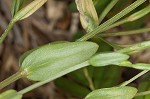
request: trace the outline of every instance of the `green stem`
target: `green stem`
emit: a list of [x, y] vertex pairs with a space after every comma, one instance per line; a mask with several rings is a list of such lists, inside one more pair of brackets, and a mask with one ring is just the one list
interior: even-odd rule
[[[38, 82], [20, 91], [18, 93], [23, 95], [24, 94], [32, 90], [45, 84], [61, 76], [58, 76], [54, 78], [50, 78], [46, 80]], [[75, 70], [85, 67], [89, 65], [88, 61], [87, 61], [85, 62], [84, 62], [80, 64], [76, 67], [72, 68]], [[68, 73], [74, 71], [72, 69], [68, 71]], [[66, 74], [66, 70], [64, 74], [63, 72], [64, 76]], [[62, 76], [63, 76], [63, 75], [62, 74]]]
[[139, 34], [145, 32], [149, 32], [150, 30], [150, 28], [145, 28], [143, 29], [134, 30], [130, 31], [118, 32], [110, 33], [100, 34], [101, 37], [116, 36], [123, 36], [128, 35]]
[[119, 0], [112, 0], [104, 10], [101, 15], [98, 16], [100, 16], [99, 18], [99, 22], [100, 24], [109, 12], [116, 4]]
[[130, 22], [131, 21], [127, 20], [127, 18], [124, 19], [119, 21], [113, 24], [106, 28], [108, 29], [105, 30], [108, 30], [112, 28], [116, 27], [123, 24]]
[[139, 43], [129, 47], [125, 48], [122, 49], [117, 51], [118, 52], [128, 54], [136, 52], [143, 50], [147, 48], [150, 48], [150, 41], [145, 41], [140, 43]]
[[77, 41], [85, 41], [89, 39], [99, 33], [104, 31], [111, 25], [117, 21], [121, 18], [128, 14], [129, 13], [140, 5], [144, 3], [146, 0], [138, 0], [136, 1], [132, 4], [116, 15], [101, 25], [97, 27], [94, 31], [91, 32], [86, 34], [86, 35], [82, 37]]
[[1, 82], [0, 83], [0, 89], [4, 88], [5, 87], [15, 81], [23, 77], [22, 73], [23, 72], [19, 71], [18, 72], [11, 76], [5, 80]]
[[1, 36], [0, 39], [0, 43], [1, 45], [8, 34], [11, 30], [15, 23], [14, 21], [11, 21], [8, 26], [7, 28]]
[[135, 97], [140, 96], [142, 96], [150, 94], [150, 90], [148, 91], [137, 93]]
[[84, 68], [83, 70], [84, 74], [88, 81], [90, 89], [93, 90], [95, 90], [95, 88], [92, 80], [87, 69], [88, 68]]
[[132, 78], [127, 81], [126, 81], [122, 84], [119, 86], [125, 86], [134, 81], [135, 80], [148, 72], [149, 72], [149, 70], [145, 70], [141, 72]]

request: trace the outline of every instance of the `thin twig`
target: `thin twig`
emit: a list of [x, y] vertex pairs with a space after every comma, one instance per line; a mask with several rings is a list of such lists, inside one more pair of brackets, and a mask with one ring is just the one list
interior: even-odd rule
[[135, 97], [140, 96], [142, 96], [150, 94], [150, 90], [148, 91], [137, 93]]

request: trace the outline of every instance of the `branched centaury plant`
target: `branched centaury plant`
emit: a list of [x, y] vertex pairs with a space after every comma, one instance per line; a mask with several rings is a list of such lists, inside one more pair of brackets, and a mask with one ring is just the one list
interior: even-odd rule
[[26, 2], [26, 0], [13, 0], [12, 11], [12, 17], [13, 17], [9, 24], [7, 28], [4, 32], [0, 38], [0, 44], [2, 44], [2, 43], [12, 28], [14, 24], [18, 21], [22, 20], [30, 16], [31, 15], [43, 5], [47, 0], [35, 0], [29, 4], [25, 7], [21, 9], [20, 9], [23, 5], [24, 2]]
[[[95, 54], [98, 48], [98, 45], [92, 42], [84, 41], [91, 38], [97, 34], [105, 31], [111, 27], [114, 27], [117, 21], [130, 12], [146, 1], [147, 0], [138, 0], [110, 19], [102, 24], [103, 25], [98, 26], [99, 22], [97, 14], [94, 6], [92, 0], [76, 0], [77, 5], [80, 13], [80, 17], [83, 27], [88, 33], [77, 41], [81, 42], [61, 42], [49, 44], [42, 46], [27, 52], [20, 57], [20, 63], [21, 69], [15, 74], [9, 78], [0, 83], [0, 89], [4, 87], [18, 79], [22, 77], [27, 77], [27, 78], [38, 82], [18, 92], [14, 90], [10, 90], [0, 94], [0, 99], [21, 99], [22, 95], [40, 86], [53, 80], [70, 72], [89, 65], [98, 66], [107, 66], [113, 64], [120, 66], [130, 67], [142, 70], [145, 70], [128, 81], [124, 82], [124, 83], [117, 87], [102, 89], [94, 91], [88, 95], [85, 99], [111, 99], [109, 98], [116, 99], [114, 98], [120, 99], [124, 98], [125, 99], [130, 99], [134, 97], [137, 92], [137, 89], [132, 87], [125, 86], [130, 83], [150, 70], [149, 65], [141, 63], [133, 64], [128, 61], [129, 55], [135, 52], [146, 49], [146, 48], [150, 48], [150, 41], [143, 42], [117, 51], [116, 52]], [[12, 20], [13, 24], [10, 23], [7, 30], [5, 31], [1, 41], [5, 38], [15, 22], [24, 19], [30, 15], [44, 4], [47, 0], [35, 0], [26, 7], [19, 11], [15, 14]], [[135, 16], [137, 19], [147, 14], [147, 10], [144, 10], [145, 13], [140, 17], [141, 13], [135, 14]], [[111, 8], [118, 2], [114, 0], [111, 3]], [[107, 8], [104, 13], [103, 17], [111, 10]], [[92, 80], [89, 80], [90, 85], [92, 85]], [[113, 56], [117, 55], [117, 58], [113, 57]], [[33, 8], [32, 10], [31, 5]]]

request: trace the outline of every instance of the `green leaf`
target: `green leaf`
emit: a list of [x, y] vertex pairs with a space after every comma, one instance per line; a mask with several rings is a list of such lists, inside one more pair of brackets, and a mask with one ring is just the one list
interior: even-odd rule
[[148, 3], [148, 1], [146, 2], [138, 8], [134, 10], [136, 11], [134, 11], [135, 13], [130, 16], [129, 19], [132, 21], [134, 21], [141, 18], [150, 13], [150, 5]]
[[[26, 52], [20, 57], [19, 62], [20, 67], [22, 63], [27, 56], [31, 53], [41, 47], [37, 47], [37, 48], [32, 49]], [[51, 44], [55, 44], [62, 43], [66, 43], [68, 41], [55, 41], [57, 42], [48, 43]], [[47, 46], [49, 44], [45, 45], [40, 46], [42, 47]]]
[[22, 99], [22, 95], [17, 93], [17, 91], [13, 90], [9, 90], [5, 92], [4, 91], [1, 95], [0, 93], [0, 99]]
[[23, 0], [12, 0], [12, 6], [11, 11], [13, 18], [17, 11], [18, 12], [20, 8], [20, 6]]
[[99, 16], [99, 23], [101, 23], [106, 16], [110, 11], [111, 9], [112, 11], [112, 8], [116, 5], [119, 0], [111, 0], [111, 2], [106, 6], [104, 10]]
[[135, 95], [137, 93], [137, 89], [133, 87], [130, 87], [126, 86], [124, 87], [119, 87], [105, 88], [97, 90], [94, 91], [87, 95], [85, 99], [132, 99]]
[[22, 20], [28, 17], [40, 8], [47, 0], [35, 0], [30, 3], [30, 4], [23, 8], [15, 14], [14, 19], [13, 17], [13, 21], [15, 21], [15, 22], [19, 20]]
[[[21, 67], [21, 71], [22, 69], [25, 73], [26, 71], [27, 78], [36, 81], [40, 81], [45, 80], [59, 73], [66, 71], [66, 73], [68, 69], [73, 68], [73, 66], [80, 66], [77, 64], [80, 64], [86, 61], [94, 54], [95, 54], [98, 48], [98, 45], [92, 42], [69, 42], [65, 43], [62, 43], [48, 44], [44, 46], [38, 48], [29, 54], [28, 55], [29, 51], [25, 56], [25, 58], [22, 58], [20, 63]], [[81, 66], [82, 68], [82, 65]]]
[[150, 64], [140, 63], [136, 63], [138, 64], [132, 64], [132, 67], [136, 69], [145, 70], [150, 70]]
[[150, 64], [143, 63], [139, 63], [133, 64], [129, 61], [124, 61], [119, 64], [117, 64], [115, 65], [121, 66], [133, 68], [141, 70], [150, 70]]
[[128, 59], [129, 57], [129, 56], [125, 54], [119, 53], [113, 52], [115, 53], [103, 53], [93, 56], [89, 61], [89, 63], [93, 66], [99, 67], [100, 66], [105, 66], [119, 63]]
[[37, 49], [36, 47], [35, 49], [33, 49], [29, 51], [28, 51], [21, 56], [19, 60], [19, 65], [21, 66], [22, 63], [27, 56]]
[[135, 44], [132, 46], [125, 48], [122, 49], [117, 51], [117, 52], [130, 54], [133, 53], [138, 52], [147, 48], [150, 48], [150, 41], [146, 41], [139, 43]]

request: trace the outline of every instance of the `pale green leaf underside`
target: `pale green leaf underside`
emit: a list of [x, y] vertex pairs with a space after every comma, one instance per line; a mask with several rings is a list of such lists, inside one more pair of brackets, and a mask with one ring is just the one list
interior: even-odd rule
[[133, 64], [129, 61], [126, 61], [122, 62], [118, 64], [115, 65], [121, 66], [133, 68], [141, 70], [150, 70], [150, 64], [143, 63], [139, 63]]
[[130, 87], [126, 86], [124, 87], [119, 87], [105, 88], [97, 90], [94, 91], [87, 95], [85, 99], [132, 99], [135, 95], [137, 93], [137, 89], [133, 87]]
[[97, 66], [97, 67], [101, 66], [105, 66], [119, 63], [128, 59], [130, 57], [128, 55], [120, 53], [113, 52], [111, 53], [101, 53], [94, 56], [89, 60], [89, 63], [93, 66]]
[[31, 79], [32, 80], [39, 81], [44, 80], [48, 78], [52, 75], [56, 75], [54, 74], [62, 71], [67, 70], [67, 69], [77, 65], [87, 60], [94, 54], [95, 54], [98, 48], [98, 46], [96, 43], [88, 42], [68, 42], [66, 43], [62, 43], [50, 44], [40, 47], [32, 52], [31, 50], [31, 53], [29, 51], [26, 55], [25, 53], [23, 57], [21, 60], [23, 62], [20, 62], [21, 68], [23, 70], [27, 70], [28, 72], [27, 78]]

